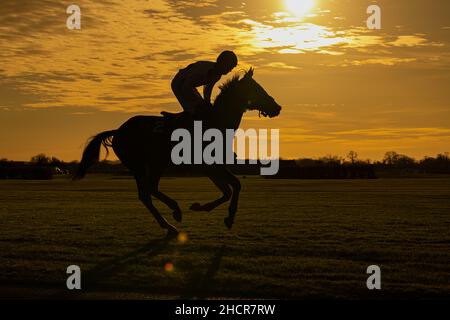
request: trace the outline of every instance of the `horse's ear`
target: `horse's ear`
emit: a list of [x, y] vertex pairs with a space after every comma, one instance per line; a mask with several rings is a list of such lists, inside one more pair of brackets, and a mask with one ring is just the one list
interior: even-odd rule
[[254, 69], [255, 68], [251, 67], [250, 68], [246, 75], [251, 78], [253, 77], [254, 73]]
[[253, 67], [251, 67], [245, 74], [244, 79], [251, 79], [253, 77], [254, 71]]

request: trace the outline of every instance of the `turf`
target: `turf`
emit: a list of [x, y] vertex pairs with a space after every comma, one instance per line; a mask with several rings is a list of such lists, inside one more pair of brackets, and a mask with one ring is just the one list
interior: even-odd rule
[[[85, 180], [73, 182], [63, 177], [48, 181], [0, 181], [0, 297], [4, 298], [159, 299], [190, 298], [269, 298], [284, 299], [347, 298], [352, 299], [425, 298], [450, 298], [450, 179], [306, 180], [269, 180], [253, 177], [241, 179], [243, 185], [236, 222], [231, 232], [224, 227], [223, 219], [227, 214], [227, 206], [223, 205], [210, 213], [188, 211], [190, 204], [197, 201], [203, 203], [217, 198], [219, 193], [207, 178], [169, 178], [161, 180], [161, 189], [178, 201], [183, 211], [183, 222], [175, 225], [188, 237], [186, 242], [164, 240], [165, 234], [137, 198], [134, 180], [89, 174]], [[82, 290], [75, 292], [66, 290], [66, 268], [74, 263], [82, 269]], [[381, 267], [382, 290], [368, 290], [366, 286], [366, 268], [373, 264]], [[155, 199], [156, 206], [174, 224], [169, 209]], [[173, 271], [164, 269], [169, 262], [173, 265]]]

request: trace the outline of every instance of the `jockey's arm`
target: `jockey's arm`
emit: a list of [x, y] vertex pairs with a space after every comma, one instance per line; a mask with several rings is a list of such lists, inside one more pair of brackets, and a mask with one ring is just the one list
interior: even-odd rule
[[211, 104], [211, 97], [214, 86], [216, 83], [215, 81], [204, 86], [203, 94], [204, 98], [205, 101], [209, 104]]
[[206, 103], [211, 104], [211, 97], [213, 89], [216, 83], [220, 80], [221, 76], [219, 75], [214, 75], [208, 74], [208, 80], [206, 85], [204, 86], [203, 91], [203, 96]]

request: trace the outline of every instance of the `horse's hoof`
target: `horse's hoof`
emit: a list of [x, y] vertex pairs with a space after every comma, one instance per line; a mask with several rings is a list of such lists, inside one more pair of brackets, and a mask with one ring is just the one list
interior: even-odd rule
[[190, 210], [197, 211], [201, 211], [202, 209], [202, 207], [200, 203], [195, 203], [190, 206]]
[[178, 210], [174, 210], [172, 214], [174, 219], [178, 222], [181, 222], [182, 220], [182, 213], [180, 209], [176, 209]]
[[230, 231], [232, 227], [234, 222], [233, 219], [232, 219], [228, 217], [226, 217], [225, 219], [224, 217], [224, 222], [226, 226]]
[[166, 238], [170, 239], [175, 238], [178, 236], [179, 232], [176, 228], [172, 226], [173, 227], [168, 228], [168, 230]]

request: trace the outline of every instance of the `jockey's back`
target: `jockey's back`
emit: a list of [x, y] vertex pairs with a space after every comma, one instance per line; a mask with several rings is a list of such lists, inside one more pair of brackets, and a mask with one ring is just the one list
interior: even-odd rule
[[220, 76], [213, 76], [212, 72], [211, 72], [214, 68], [216, 64], [215, 62], [205, 61], [199, 61], [189, 65], [185, 68], [179, 70], [177, 77], [187, 85], [194, 87], [204, 86], [217, 79], [211, 79], [211, 77], [220, 78]]

